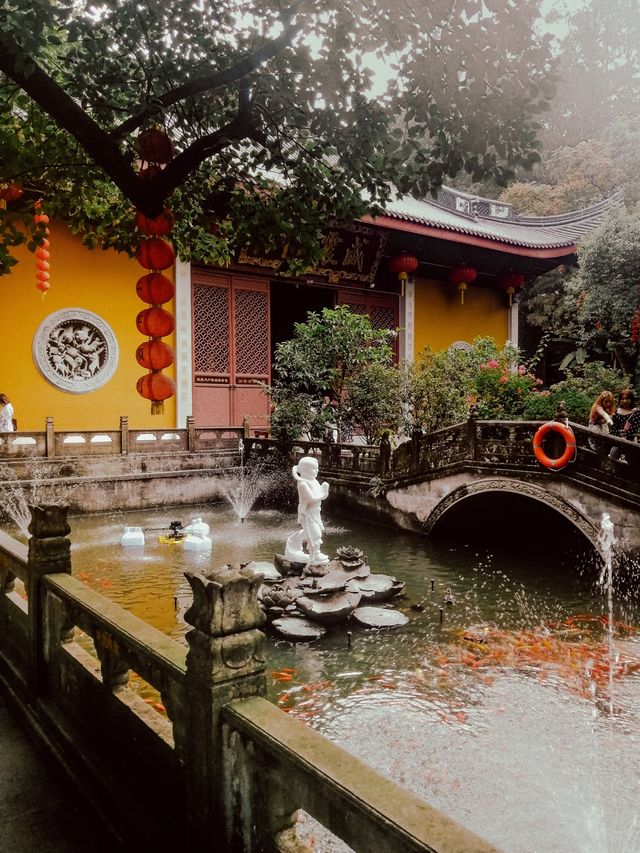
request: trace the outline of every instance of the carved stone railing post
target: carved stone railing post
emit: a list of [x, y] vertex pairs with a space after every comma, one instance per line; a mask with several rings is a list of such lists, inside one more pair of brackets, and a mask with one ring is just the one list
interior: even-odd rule
[[193, 591], [193, 603], [185, 615], [185, 621], [194, 627], [185, 635], [189, 646], [186, 662], [185, 693], [187, 718], [182, 748], [187, 772], [187, 801], [190, 848], [195, 842], [203, 849], [210, 847], [214, 838], [219, 849], [234, 849], [229, 839], [221, 839], [223, 828], [230, 834], [235, 823], [234, 816], [225, 814], [225, 788], [221, 708], [231, 700], [266, 695], [264, 635], [258, 628], [266, 621], [257, 600], [257, 591], [263, 576], [245, 573], [238, 568], [224, 568], [210, 576], [190, 572], [184, 573]]
[[321, 446], [321, 467], [325, 470], [331, 467], [331, 448], [333, 440], [329, 433], [328, 433], [324, 441]]
[[101, 666], [101, 674], [104, 684], [113, 692], [117, 692], [127, 686], [129, 679], [129, 667], [127, 661], [122, 657], [118, 641], [111, 637], [108, 633], [98, 630], [93, 639]]
[[196, 438], [194, 417], [190, 415], [186, 417], [187, 443], [187, 450], [191, 452], [195, 451]]
[[410, 440], [410, 460], [409, 464], [411, 473], [419, 470], [420, 460], [420, 454], [422, 438], [422, 430], [419, 428], [415, 428], [412, 433]]
[[53, 458], [55, 455], [55, 438], [54, 421], [53, 417], [48, 416], [45, 420], [45, 454], [47, 458]]
[[477, 432], [476, 428], [478, 416], [478, 408], [475, 403], [470, 406], [467, 425], [468, 457], [469, 461], [477, 461]]
[[361, 467], [360, 460], [361, 448], [355, 446], [351, 446], [352, 460], [352, 471], [360, 471]]
[[31, 521], [28, 528], [30, 536], [28, 547], [28, 581], [27, 585], [29, 630], [29, 666], [28, 679], [30, 692], [34, 698], [42, 693], [45, 683], [45, 660], [44, 647], [45, 635], [42, 580], [46, 574], [71, 573], [70, 541], [67, 537], [70, 532], [70, 528], [67, 522], [67, 507], [52, 505], [30, 507]]
[[387, 476], [390, 472], [391, 449], [391, 445], [389, 433], [385, 431], [380, 440], [378, 463], [378, 476], [383, 477]]
[[120, 452], [124, 455], [128, 454], [129, 450], [129, 437], [128, 416], [120, 416]]
[[568, 414], [566, 410], [566, 404], [564, 400], [559, 400], [554, 416], [554, 420], [560, 422], [564, 424], [568, 424]]

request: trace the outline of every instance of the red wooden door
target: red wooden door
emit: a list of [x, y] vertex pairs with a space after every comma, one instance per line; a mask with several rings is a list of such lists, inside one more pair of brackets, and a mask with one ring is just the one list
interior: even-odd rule
[[269, 409], [269, 400], [257, 383], [269, 381], [269, 313], [268, 282], [260, 279], [199, 270], [194, 272], [192, 281], [193, 331], [193, 410], [196, 426], [240, 426], [245, 416], [253, 423], [267, 420]]

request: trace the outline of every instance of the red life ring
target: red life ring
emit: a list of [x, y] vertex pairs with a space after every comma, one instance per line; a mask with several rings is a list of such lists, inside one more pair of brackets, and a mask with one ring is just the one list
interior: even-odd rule
[[[571, 428], [557, 421], [551, 421], [544, 424], [538, 429], [533, 438], [533, 448], [536, 459], [544, 466], [550, 469], [557, 470], [564, 468], [567, 464], [575, 459], [576, 453], [576, 443], [575, 436]], [[557, 458], [551, 458], [544, 453], [543, 446], [543, 440], [549, 432], [556, 432], [564, 438], [565, 444], [565, 449], [562, 455]]]

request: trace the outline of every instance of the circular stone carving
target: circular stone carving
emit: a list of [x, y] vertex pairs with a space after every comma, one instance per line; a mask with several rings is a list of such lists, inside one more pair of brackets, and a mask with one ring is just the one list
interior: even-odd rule
[[38, 370], [45, 379], [61, 390], [71, 393], [85, 393], [93, 391], [107, 383], [114, 374], [118, 361], [118, 347], [115, 335], [106, 322], [92, 312], [75, 308], [70, 308], [51, 313], [38, 327], [33, 339], [33, 357]]

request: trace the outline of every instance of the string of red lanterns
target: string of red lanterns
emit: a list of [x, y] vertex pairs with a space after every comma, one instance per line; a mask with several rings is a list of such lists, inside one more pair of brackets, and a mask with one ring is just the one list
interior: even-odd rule
[[[136, 323], [138, 330], [149, 339], [136, 349], [136, 361], [150, 372], [139, 378], [136, 387], [141, 396], [151, 401], [151, 415], [164, 413], [164, 401], [175, 394], [175, 381], [162, 373], [163, 369], [170, 366], [174, 360], [173, 348], [160, 339], [174, 332], [175, 324], [173, 315], [161, 306], [173, 299], [175, 291], [173, 282], [161, 272], [173, 266], [175, 255], [172, 245], [161, 237], [148, 236], [141, 243], [136, 253], [136, 257], [141, 266], [150, 271], [137, 280], [136, 289], [139, 298], [149, 306], [138, 313]], [[137, 213], [136, 219], [139, 229], [146, 234], [156, 234], [159, 228], [164, 234], [165, 222], [171, 221], [170, 212], [166, 211], [154, 220]]]
[[[138, 379], [136, 389], [141, 396], [151, 401], [151, 415], [164, 412], [164, 401], [175, 395], [175, 381], [161, 372], [174, 363], [174, 350], [161, 339], [174, 332], [175, 324], [173, 315], [161, 306], [175, 297], [174, 283], [162, 273], [174, 265], [175, 253], [172, 244], [164, 238], [170, 235], [173, 229], [174, 220], [172, 212], [166, 209], [155, 217], [150, 217], [138, 210], [135, 217], [136, 227], [146, 237], [141, 242], [136, 253], [137, 262], [149, 272], [137, 280], [136, 289], [139, 298], [149, 306], [138, 313], [136, 323], [138, 330], [149, 339], [137, 347], [136, 361], [150, 372]], [[136, 141], [136, 146], [141, 159], [139, 177], [144, 180], [159, 173], [164, 166], [172, 160], [175, 154], [173, 143], [167, 133], [161, 127], [151, 126], [141, 132]]]

